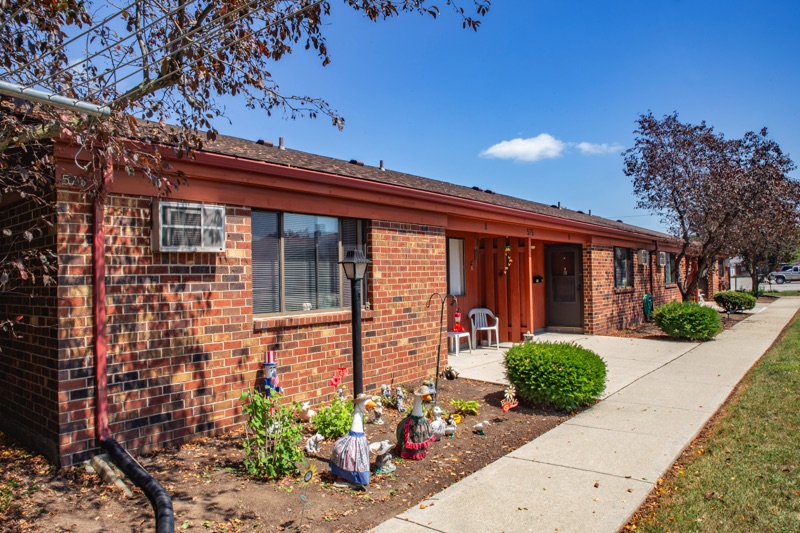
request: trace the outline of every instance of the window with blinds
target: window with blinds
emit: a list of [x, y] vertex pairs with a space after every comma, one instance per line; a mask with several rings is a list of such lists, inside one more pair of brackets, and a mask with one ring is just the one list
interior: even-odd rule
[[[257, 314], [288, 312], [299, 312], [348, 307], [351, 301], [349, 281], [344, 278], [339, 262], [347, 250], [358, 248], [365, 252], [365, 222], [361, 220], [291, 213], [253, 210], [251, 223], [252, 239], [253, 312]], [[367, 286], [365, 278], [362, 290]]]
[[631, 248], [614, 247], [614, 264], [615, 288], [624, 288], [633, 286], [632, 254]]

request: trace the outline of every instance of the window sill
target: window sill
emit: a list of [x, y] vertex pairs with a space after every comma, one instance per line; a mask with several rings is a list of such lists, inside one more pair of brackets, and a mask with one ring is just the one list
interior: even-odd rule
[[668, 283], [670, 284], [666, 284], [663, 286], [667, 289], [673, 289], [678, 287], [679, 286], [675, 283]]
[[614, 290], [614, 294], [625, 294], [632, 293], [635, 291], [635, 287], [615, 287]]
[[[319, 325], [324, 324], [348, 323], [352, 321], [351, 312], [348, 308], [335, 310], [301, 314], [273, 316], [255, 316], [253, 320], [255, 331], [268, 330], [268, 329]], [[362, 309], [361, 314], [362, 320], [372, 320], [374, 311], [370, 310]]]

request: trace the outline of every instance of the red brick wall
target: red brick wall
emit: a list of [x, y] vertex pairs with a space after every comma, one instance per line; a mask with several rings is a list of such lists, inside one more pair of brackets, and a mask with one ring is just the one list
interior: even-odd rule
[[[351, 318], [348, 310], [279, 317], [252, 317], [249, 208], [227, 207], [227, 248], [225, 253], [160, 253], [150, 250], [150, 198], [111, 196], [106, 200], [106, 242], [108, 326], [109, 422], [111, 433], [131, 451], [140, 451], [226, 430], [241, 423], [239, 396], [245, 390], [260, 383], [265, 350], [276, 349], [279, 377], [289, 400], [310, 400], [317, 406], [335, 393], [328, 381], [338, 367], [352, 368]], [[371, 308], [363, 312], [363, 361], [365, 390], [374, 390], [382, 383], [415, 383], [434, 374], [439, 307], [425, 308], [429, 294], [446, 290], [444, 228], [371, 221], [368, 236], [368, 257], [372, 260], [370, 286], [365, 297]], [[60, 310], [61, 321], [59, 358], [71, 375], [62, 382], [60, 391], [62, 464], [74, 464], [94, 452], [91, 308], [90, 250], [85, 224], [91, 205], [74, 198], [59, 208], [64, 218], [62, 245], [69, 259], [63, 268], [65, 286], [61, 287], [69, 303]], [[352, 375], [344, 381], [352, 391]]]
[[[645, 293], [651, 293], [654, 299], [654, 307], [673, 300], [680, 300], [680, 293], [676, 285], [665, 285], [663, 268], [657, 266], [657, 258], [651, 254], [648, 264], [639, 264], [638, 249], [633, 249], [633, 287], [614, 288], [613, 245], [587, 245], [583, 246], [584, 280], [584, 332], [601, 335], [613, 330], [623, 329], [644, 322], [643, 299]], [[652, 293], [651, 291], [650, 274], [651, 267], [653, 271]]]
[[[57, 458], [58, 413], [57, 408], [58, 379], [66, 375], [58, 369], [56, 353], [56, 325], [57, 291], [55, 282], [45, 286], [40, 272], [24, 281], [10, 268], [10, 280], [4, 290], [0, 290], [0, 320], [22, 318], [12, 331], [0, 331], [0, 425], [7, 431], [53, 460]], [[0, 208], [0, 228], [11, 230], [10, 237], [0, 231], [0, 250], [11, 257], [18, 257], [24, 253], [48, 250], [56, 252], [56, 230], [43, 221], [53, 224], [55, 220], [54, 196], [50, 196], [44, 204], [28, 200]], [[32, 232], [33, 238], [30, 242], [21, 235], [26, 230]]]

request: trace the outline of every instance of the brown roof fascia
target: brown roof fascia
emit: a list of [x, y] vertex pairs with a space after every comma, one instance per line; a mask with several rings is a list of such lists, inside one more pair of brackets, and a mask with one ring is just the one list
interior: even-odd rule
[[[429, 210], [440, 211], [443, 204], [457, 209], [451, 214], [482, 221], [507, 223], [522, 226], [538, 226], [551, 229], [574, 230], [590, 235], [621, 238], [626, 240], [671, 242], [674, 237], [641, 228], [642, 232], [617, 228], [524, 210], [403, 185], [283, 164], [217, 151], [203, 150], [194, 151], [189, 158], [177, 158], [170, 146], [149, 144], [131, 140], [130, 144], [148, 151], [156, 149], [175, 166], [205, 166], [228, 170], [236, 170], [257, 174], [257, 178], [235, 179], [230, 176], [216, 177], [193, 170], [186, 173], [188, 177], [223, 182], [235, 182], [240, 184], [263, 187], [292, 189], [297, 187], [296, 179], [317, 185], [321, 184], [342, 187], [361, 192], [378, 193], [381, 202], [404, 206], [408, 204], [396, 201], [401, 198], [427, 202]], [[61, 139], [54, 154], [59, 157], [84, 159], [74, 144], [70, 144], [68, 139]], [[291, 183], [264, 183], [263, 175], [292, 179]], [[330, 158], [299, 152], [299, 154], [331, 161], [336, 164], [347, 163]], [[220, 136], [230, 142], [256, 144], [242, 139]], [[371, 167], [359, 167], [359, 171], [368, 171]], [[409, 175], [422, 181], [435, 181]], [[462, 186], [452, 185], [454, 189], [467, 188]]]
[[[375, 192], [384, 196], [383, 201], [388, 202], [400, 197], [431, 202], [430, 210], [441, 204], [462, 208], [456, 214], [472, 219], [511, 223], [524, 226], [532, 224], [555, 229], [573, 228], [588, 234], [627, 238], [638, 241], [656, 239], [653, 235], [621, 230], [528, 211], [490, 204], [429, 191], [303, 168], [286, 166], [232, 155], [195, 151], [191, 160], [182, 159], [181, 162], [191, 162], [199, 165], [278, 176], [321, 184], [336, 185], [363, 191]], [[253, 185], [260, 185], [257, 180], [242, 180]], [[224, 180], [220, 178], [202, 177], [220, 181], [231, 180], [230, 176]], [[195, 171], [186, 175], [198, 177]]]

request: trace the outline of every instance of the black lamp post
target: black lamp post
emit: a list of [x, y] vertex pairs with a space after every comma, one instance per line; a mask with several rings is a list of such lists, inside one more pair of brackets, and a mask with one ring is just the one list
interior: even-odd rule
[[367, 267], [370, 262], [361, 250], [348, 250], [344, 260], [340, 262], [344, 270], [345, 275], [351, 282], [352, 329], [353, 363], [354, 396], [363, 392], [361, 312], [361, 283], [366, 273]]

